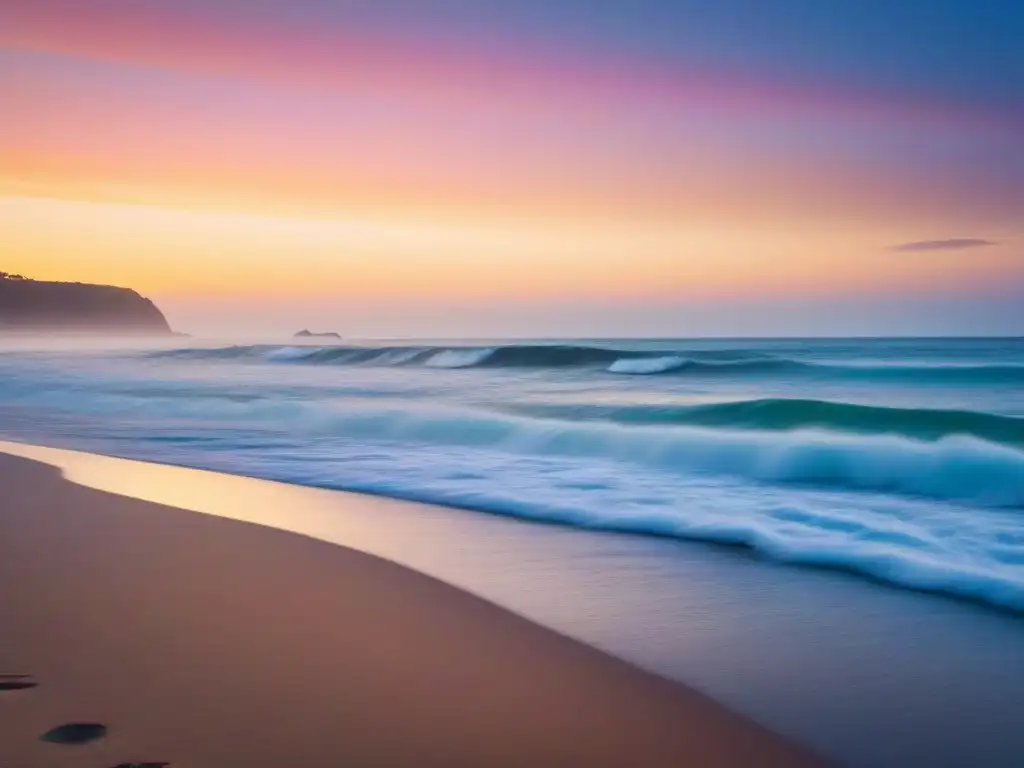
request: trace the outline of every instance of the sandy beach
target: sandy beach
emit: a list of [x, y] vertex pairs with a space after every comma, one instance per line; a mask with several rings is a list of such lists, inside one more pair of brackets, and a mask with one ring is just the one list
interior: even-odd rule
[[[503, 766], [812, 765], [813, 756], [695, 692], [646, 672], [429, 577], [371, 555], [281, 531], [166, 507], [75, 485], [52, 466], [0, 455], [0, 615], [3, 619], [0, 671], [39, 685], [0, 693], [0, 764], [6, 768], [100, 768], [147, 762], [202, 768], [233, 766]], [[38, 737], [67, 722], [106, 725], [106, 736], [84, 745], [54, 744]]]

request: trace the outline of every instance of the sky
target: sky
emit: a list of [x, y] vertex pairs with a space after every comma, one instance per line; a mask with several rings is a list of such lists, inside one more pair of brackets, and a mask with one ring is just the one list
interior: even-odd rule
[[0, 269], [39, 278], [129, 285], [157, 301], [176, 328], [195, 333], [285, 334], [306, 327], [357, 336], [596, 336], [1024, 334], [1024, 4], [1001, 0], [522, 0], [513, 3], [482, 0], [39, 0], [0, 2]]

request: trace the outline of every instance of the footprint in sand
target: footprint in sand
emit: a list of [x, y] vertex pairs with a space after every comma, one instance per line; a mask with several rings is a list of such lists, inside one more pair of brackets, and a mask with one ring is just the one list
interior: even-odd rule
[[0, 691], [12, 691], [28, 689], [36, 687], [38, 683], [34, 681], [31, 675], [23, 674], [6, 674], [0, 673]]
[[[107, 726], [97, 723], [68, 723], [54, 728], [40, 736], [40, 740], [55, 744], [74, 745], [84, 744], [104, 738], [107, 733]], [[31, 675], [19, 673], [0, 673], [0, 691], [13, 691], [30, 689], [39, 686]], [[127, 762], [119, 764], [113, 768], [167, 768], [171, 763], [165, 762], [146, 761], [148, 762]]]
[[104, 738], [107, 733], [107, 726], [97, 723], [67, 723], [54, 728], [38, 737], [41, 740], [51, 743], [67, 745], [81, 745]]

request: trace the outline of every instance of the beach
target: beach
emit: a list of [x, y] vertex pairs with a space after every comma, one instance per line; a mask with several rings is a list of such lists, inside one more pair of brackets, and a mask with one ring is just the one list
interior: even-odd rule
[[[0, 481], [4, 490], [0, 559], [0, 613], [4, 618], [2, 673], [30, 675], [37, 687], [1, 693], [0, 764], [24, 768], [166, 762], [174, 766], [476, 765], [813, 765], [810, 754], [687, 688], [646, 672], [427, 576], [362, 552], [261, 526], [186, 511], [75, 485], [52, 466], [0, 455]], [[104, 724], [107, 736], [87, 745], [51, 744], [37, 738], [58, 725], [77, 722]]]
[[12, 73], [0, 139], [0, 768], [367, 768], [626, 768], [827, 765], [843, 768], [1024, 768], [1024, 45], [1024, 2], [618, 2], [353, 2], [314, 0], [0, 0], [0, 71]]
[[1024, 744], [1018, 713], [1024, 702], [1021, 530], [1024, 348], [1015, 340], [631, 340], [554, 343], [412, 342], [322, 346], [178, 339], [158, 344], [133, 340], [4, 347], [0, 355], [0, 436], [0, 451], [59, 467], [75, 484], [116, 495], [296, 534], [402, 565], [691, 690], [840, 765], [869, 768], [939, 765], [1017, 768]]

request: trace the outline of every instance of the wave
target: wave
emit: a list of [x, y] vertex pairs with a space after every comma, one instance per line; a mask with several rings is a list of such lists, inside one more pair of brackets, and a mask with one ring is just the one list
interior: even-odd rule
[[[424, 362], [425, 366], [439, 368], [461, 368], [477, 366], [487, 361], [497, 351], [489, 348], [472, 348], [468, 349], [448, 349], [437, 352], [429, 356]], [[411, 361], [414, 357], [410, 356], [405, 362]]]
[[994, 508], [1024, 508], [1024, 450], [966, 435], [948, 435], [929, 441], [889, 434], [846, 434], [824, 429], [803, 428], [792, 431], [717, 429], [693, 425], [638, 424], [520, 417], [464, 408], [416, 408], [371, 398], [330, 405], [270, 398], [249, 402], [202, 398], [106, 397], [110, 401], [78, 406], [92, 413], [138, 414], [152, 417], [200, 419], [204, 425], [238, 423], [250, 430], [258, 425], [337, 439], [384, 443], [391, 449], [495, 451], [543, 462], [551, 459], [594, 460], [650, 469], [681, 479], [698, 475], [731, 477], [763, 485], [804, 487], [928, 498]]
[[[241, 345], [217, 348], [187, 348], [146, 353], [146, 357], [191, 360], [258, 360], [272, 362], [299, 362], [317, 364], [407, 365], [416, 364], [438, 368], [487, 367], [510, 368], [553, 368], [586, 367], [605, 368], [614, 372], [654, 372], [688, 364], [722, 365], [773, 362], [768, 356], [756, 352], [708, 351], [689, 352], [679, 357], [645, 351], [565, 344], [512, 344], [492, 346], [307, 346]], [[637, 361], [636, 369], [630, 369], [627, 361]]]
[[[847, 569], [905, 586], [942, 591], [1024, 611], [1024, 450], [966, 435], [947, 435], [928, 441], [892, 434], [841, 434], [827, 429], [802, 427], [789, 431], [722, 429], [673, 421], [636, 423], [653, 413], [633, 412], [622, 421], [531, 418], [465, 408], [425, 407], [375, 396], [328, 401], [277, 395], [250, 399], [203, 392], [190, 386], [190, 396], [180, 398], [170, 387], [136, 393], [85, 393], [77, 386], [48, 392], [27, 388], [20, 405], [49, 405], [84, 415], [85, 448], [97, 450], [95, 416], [114, 416], [103, 445], [143, 458], [247, 474], [299, 484], [371, 492], [580, 527], [743, 544], [779, 560]], [[38, 410], [19, 407], [29, 429], [40, 429]], [[741, 403], [706, 406], [706, 414], [721, 405], [758, 412], [758, 407]]]
[[889, 407], [808, 399], [756, 399], [751, 400], [680, 406], [646, 405], [614, 406], [582, 404], [576, 405], [534, 405], [518, 407], [515, 411], [549, 418], [606, 420], [623, 424], [680, 425], [771, 431], [784, 431], [813, 428], [836, 432], [863, 434], [886, 434], [921, 440], [934, 440], [953, 435], [962, 435], [1009, 446], [1024, 446], [1024, 418], [963, 410]]
[[627, 358], [618, 359], [609, 366], [607, 370], [612, 373], [618, 373], [638, 375], [647, 375], [663, 373], [684, 367], [688, 362], [686, 358], [675, 356], [665, 356], [661, 357]]
[[[474, 456], [474, 467], [451, 470], [467, 457], [464, 450], [367, 451], [364, 446], [321, 463], [296, 463], [291, 449], [256, 463], [235, 451], [208, 455], [198, 466], [302, 485], [362, 492], [580, 528], [746, 546], [777, 561], [845, 570], [898, 586], [953, 595], [1016, 611], [1024, 611], [1024, 535], [1018, 515], [916, 501], [785, 493], [768, 487], [756, 491], [702, 482], [694, 484], [664, 483], [651, 474], [594, 462], [574, 465], [566, 462], [538, 474], [537, 465], [482, 453]], [[195, 455], [161, 453], [149, 457], [195, 467]], [[505, 482], [497, 483], [481, 466], [501, 474]]]
[[302, 360], [310, 357], [316, 354], [318, 350], [314, 348], [302, 347], [282, 347], [268, 350], [264, 356], [266, 360], [271, 361], [284, 362]]
[[21, 407], [48, 408], [87, 415], [118, 414], [125, 422], [134, 420], [182, 422], [189, 432], [211, 425], [236, 423], [247, 429], [267, 429], [291, 434], [309, 431], [331, 438], [384, 441], [394, 446], [411, 443], [430, 448], [446, 446], [509, 452], [542, 460], [551, 457], [593, 458], [682, 474], [705, 473], [731, 476], [759, 483], [782, 484], [915, 496], [995, 507], [1024, 507], [1024, 454], [1020, 418], [959, 411], [919, 410], [802, 400], [760, 400], [666, 408], [638, 406], [604, 409], [588, 406], [533, 407], [530, 415], [459, 406], [414, 406], [400, 393], [357, 388], [337, 393], [342, 399], [311, 400], [300, 390], [287, 389], [276, 395], [238, 387], [223, 391], [192, 383], [185, 385], [114, 389], [87, 394], [78, 386], [24, 388], [6, 397]]
[[508, 450], [529, 455], [589, 457], [655, 467], [675, 472], [709, 472], [736, 476], [765, 483], [798, 484], [837, 489], [882, 492], [965, 502], [994, 507], [1024, 507], [1024, 452], [967, 436], [951, 436], [928, 442], [887, 435], [846, 435], [811, 429], [788, 432], [752, 432], [711, 430], [695, 427], [626, 426], [621, 424], [565, 422], [556, 420], [503, 418], [480, 412], [470, 417], [467, 412], [393, 410], [337, 413], [329, 419], [330, 428], [348, 436]]
[[270, 440], [258, 451], [244, 449], [250, 440], [222, 427], [208, 436], [221, 442], [210, 446], [159, 438], [146, 457], [306, 485], [360, 491], [579, 527], [744, 545], [780, 561], [845, 569], [899, 585], [957, 595], [1024, 611], [1024, 452], [967, 437], [948, 437], [929, 443], [891, 436], [842, 435], [816, 430], [768, 433], [504, 417], [466, 410], [418, 410], [403, 406], [326, 409], [268, 402], [234, 407], [232, 416], [249, 429], [257, 419], [286, 420], [294, 437], [275, 450]]
[[432, 368], [578, 368], [624, 375], [677, 375], [710, 376], [788, 375], [920, 381], [1024, 383], [1024, 364], [906, 364], [887, 362], [859, 363], [826, 362], [788, 358], [751, 350], [643, 350], [569, 344], [510, 344], [490, 346], [306, 346], [246, 345], [217, 348], [189, 348], [146, 353], [147, 357], [186, 360], [237, 360], [314, 365], [418, 366]]

